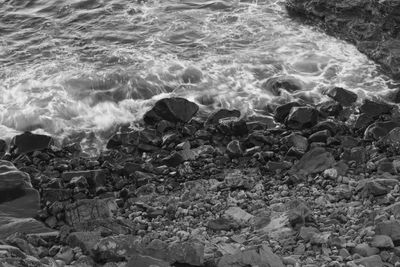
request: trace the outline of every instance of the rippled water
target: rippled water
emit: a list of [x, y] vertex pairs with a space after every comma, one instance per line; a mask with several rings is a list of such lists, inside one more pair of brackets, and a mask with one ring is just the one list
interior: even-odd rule
[[[290, 20], [280, 0], [238, 1], [173, 0], [151, 1], [144, 3], [128, 0], [0, 0], [0, 138], [7, 138], [20, 131], [34, 130], [70, 140], [82, 139], [86, 145], [100, 146], [118, 124], [136, 122], [156, 100], [169, 95], [182, 96], [198, 102], [205, 111], [220, 107], [236, 108], [248, 115], [255, 113], [265, 114], [275, 105], [299, 97], [315, 103], [323, 99], [322, 93], [328, 85], [339, 85], [356, 92], [360, 95], [383, 93], [387, 88], [388, 79], [378, 73], [376, 66], [352, 46]], [[271, 92], [265, 84], [269, 78], [291, 75], [304, 88], [299, 92]]]

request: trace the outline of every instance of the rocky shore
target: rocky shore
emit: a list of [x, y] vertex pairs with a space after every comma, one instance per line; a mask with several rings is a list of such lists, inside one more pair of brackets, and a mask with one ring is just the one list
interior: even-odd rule
[[[286, 5], [290, 15], [300, 19], [313, 25], [317, 25], [329, 34], [340, 38], [355, 44], [359, 50], [381, 65], [384, 71], [394, 79], [400, 80], [400, 2], [395, 0], [367, 0], [363, 1], [339, 0], [335, 1], [323, 0], [287, 0]], [[399, 101], [396, 96], [396, 101]]]
[[1, 141], [0, 182], [0, 266], [125, 266], [132, 267], [163, 266], [270, 267], [293, 266], [365, 266], [369, 267], [400, 266], [400, 122], [400, 114], [397, 107], [379, 100], [358, 100], [357, 95], [345, 89], [337, 87], [327, 90], [330, 101], [313, 106], [300, 101], [280, 105], [271, 116], [245, 118], [236, 110], [222, 109], [210, 114], [200, 113], [198, 105], [183, 98], [168, 98], [160, 100], [144, 115], [142, 128], [137, 131], [123, 126], [108, 142], [107, 149], [95, 158], [85, 157], [77, 143], [58, 148], [50, 136], [25, 133], [15, 137], [9, 146]]

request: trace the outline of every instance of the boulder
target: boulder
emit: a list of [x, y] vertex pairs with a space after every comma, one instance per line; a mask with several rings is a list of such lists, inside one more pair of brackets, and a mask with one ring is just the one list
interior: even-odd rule
[[355, 102], [357, 101], [357, 94], [354, 93], [348, 90], [344, 89], [340, 87], [334, 87], [330, 89], [329, 89], [327, 93], [327, 95], [339, 103], [343, 106], [350, 106]]
[[50, 147], [54, 142], [53, 138], [49, 136], [45, 135], [34, 134], [29, 132], [25, 132], [25, 133], [16, 136], [11, 140], [10, 147], [10, 152], [13, 153], [17, 154], [33, 152], [34, 151], [46, 149]]
[[205, 123], [205, 125], [209, 125], [218, 124], [221, 119], [229, 118], [234, 117], [239, 118], [241, 114], [239, 110], [231, 110], [225, 109], [221, 109], [219, 110], [214, 112], [209, 115]]
[[148, 124], [152, 125], [162, 120], [163, 119], [175, 123], [181, 122], [185, 123], [192, 119], [193, 116], [197, 113], [199, 109], [198, 105], [194, 103], [183, 98], [176, 97], [174, 98], [165, 98], [160, 100], [156, 102], [152, 109], [149, 110], [144, 116], [144, 121]]
[[318, 111], [315, 109], [311, 107], [293, 107], [288, 115], [285, 123], [287, 127], [292, 129], [299, 130], [307, 128], [310, 128], [317, 124], [318, 120]]
[[368, 115], [371, 117], [376, 117], [383, 114], [387, 114], [390, 113], [393, 107], [387, 103], [379, 102], [372, 101], [368, 99], [365, 99], [363, 103], [360, 107], [360, 112]]
[[291, 169], [289, 172], [292, 174], [305, 175], [321, 172], [332, 167], [336, 162], [334, 158], [331, 153], [320, 147], [316, 147], [311, 150], [305, 154], [303, 156]]
[[239, 267], [247, 266], [270, 267], [283, 267], [285, 266], [279, 256], [275, 255], [270, 248], [266, 245], [262, 245], [261, 247], [253, 248], [238, 252], [232, 255], [230, 254], [225, 255], [218, 261], [217, 267]]
[[283, 123], [289, 114], [292, 108], [294, 107], [298, 107], [303, 106], [297, 102], [290, 102], [288, 103], [287, 103], [277, 107], [275, 110], [274, 115], [274, 119], [278, 122]]

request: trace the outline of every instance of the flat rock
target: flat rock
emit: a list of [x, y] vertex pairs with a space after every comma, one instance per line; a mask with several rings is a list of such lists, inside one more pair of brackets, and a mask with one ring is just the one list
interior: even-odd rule
[[53, 138], [49, 136], [45, 135], [33, 134], [29, 132], [25, 132], [25, 133], [15, 136], [12, 140], [10, 144], [10, 152], [13, 153], [17, 154], [33, 152], [34, 151], [46, 149], [50, 147], [54, 142]]
[[217, 267], [241, 267], [247, 266], [270, 267], [283, 267], [285, 266], [282, 261], [278, 256], [274, 254], [268, 246], [264, 245], [262, 247], [245, 250], [232, 255], [224, 255], [219, 261]]
[[13, 234], [18, 233], [34, 234], [41, 233], [47, 233], [55, 231], [45, 226], [43, 223], [31, 218], [19, 218], [0, 216], [0, 239], [5, 238]]

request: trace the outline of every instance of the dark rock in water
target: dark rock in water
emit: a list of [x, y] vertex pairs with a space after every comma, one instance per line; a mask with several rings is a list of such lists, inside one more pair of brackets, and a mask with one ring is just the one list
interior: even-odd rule
[[241, 114], [239, 110], [231, 110], [225, 109], [221, 109], [217, 111], [210, 114], [205, 123], [205, 125], [216, 124], [218, 124], [221, 118], [222, 119], [228, 118], [232, 117], [236, 117], [239, 118]]
[[321, 172], [327, 169], [332, 167], [336, 162], [334, 158], [331, 153], [326, 151], [325, 149], [320, 147], [316, 147], [308, 152], [291, 168], [290, 173], [295, 174], [302, 175], [306, 175]]
[[324, 117], [333, 116], [337, 117], [343, 109], [342, 105], [341, 104], [334, 101], [327, 101], [319, 104], [317, 107], [318, 110]]
[[354, 125], [355, 130], [360, 131], [365, 130], [369, 125], [375, 121], [373, 117], [367, 114], [360, 114], [360, 115], [357, 119]]
[[312, 127], [317, 124], [318, 120], [318, 112], [316, 109], [309, 107], [293, 107], [290, 112], [285, 123], [288, 128], [295, 129], [299, 130]]
[[229, 118], [222, 119], [218, 122], [220, 122], [217, 126], [218, 130], [222, 133], [226, 135], [237, 136], [242, 136], [248, 134], [248, 130], [246, 121], [238, 119], [238, 118], [231, 117]]
[[303, 90], [304, 86], [303, 82], [294, 77], [290, 76], [282, 76], [280, 77], [273, 77], [268, 79], [262, 86], [264, 89], [276, 96], [281, 95], [280, 89], [281, 90], [282, 89], [287, 91], [291, 93], [292, 92], [299, 91]]
[[183, 98], [168, 98], [162, 99], [156, 102], [153, 108], [146, 113], [143, 118], [146, 123], [152, 125], [162, 120], [163, 119], [175, 123], [182, 122], [186, 123], [196, 114], [199, 109], [198, 105]]
[[359, 50], [381, 65], [385, 71], [395, 79], [400, 79], [400, 36], [397, 31], [400, 24], [398, 9], [400, 11], [400, 3], [397, 1], [380, 1], [376, 0], [368, 1], [359, 1], [339, 0], [335, 1], [317, 0], [287, 0], [286, 5], [290, 15], [301, 18], [305, 21], [314, 25], [316, 24], [323, 28], [327, 33], [343, 39], [356, 45]]
[[386, 103], [376, 102], [366, 99], [360, 107], [360, 112], [368, 115], [372, 117], [375, 117], [383, 114], [387, 114], [390, 113], [393, 107], [390, 105]]
[[242, 156], [243, 154], [244, 153], [240, 143], [238, 140], [233, 140], [227, 145], [227, 149], [226, 151], [229, 156], [233, 158]]
[[224, 255], [219, 261], [217, 267], [236, 267], [249, 266], [272, 267], [283, 267], [285, 266], [279, 256], [275, 255], [267, 245], [264, 245], [261, 247], [249, 249], [231, 254]]
[[5, 141], [1, 139], [0, 140], [0, 155], [3, 153], [5, 153], [7, 149], [7, 145], [6, 141]]
[[308, 138], [308, 140], [310, 143], [315, 142], [319, 142], [326, 143], [329, 137], [331, 136], [330, 131], [326, 130], [322, 130], [314, 133]]
[[400, 122], [396, 121], [386, 121], [384, 122], [376, 122], [372, 124], [366, 129], [364, 134], [364, 138], [372, 138], [376, 140], [377, 140], [387, 135], [389, 132], [397, 127], [400, 127]]
[[354, 93], [348, 90], [344, 89], [340, 87], [333, 87], [335, 88], [331, 88], [327, 93], [327, 95], [339, 103], [343, 106], [350, 106], [355, 102], [357, 101], [357, 94]]
[[15, 136], [12, 140], [10, 146], [10, 152], [13, 153], [17, 154], [33, 152], [34, 151], [46, 149], [50, 147], [54, 142], [53, 138], [49, 136], [45, 135], [33, 134], [29, 132], [28, 132], [23, 133], [23, 134]]
[[299, 107], [302, 105], [297, 102], [291, 102], [280, 106], [276, 108], [274, 113], [274, 117], [277, 122], [283, 123], [293, 107]]

